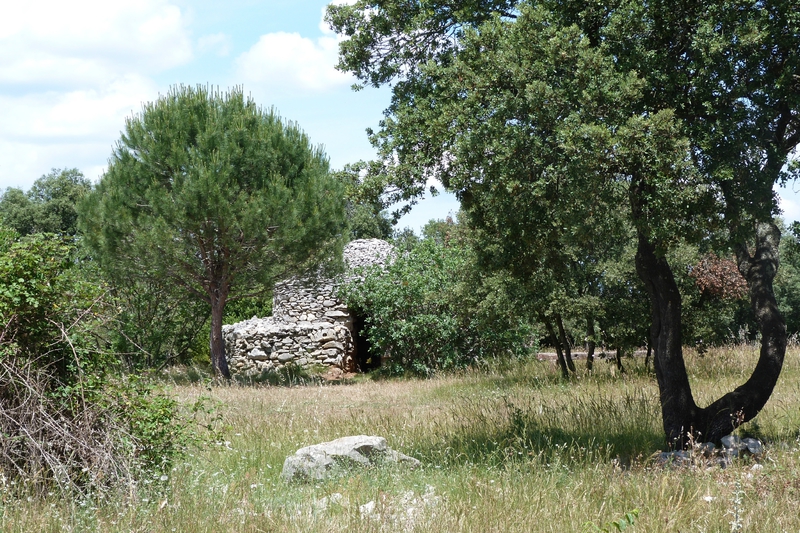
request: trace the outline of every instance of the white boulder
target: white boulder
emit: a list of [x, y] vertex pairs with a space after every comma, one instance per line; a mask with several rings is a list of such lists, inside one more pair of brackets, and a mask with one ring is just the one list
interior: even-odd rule
[[286, 458], [281, 475], [285, 481], [322, 480], [333, 474], [355, 467], [366, 467], [382, 463], [400, 463], [413, 468], [420, 465], [419, 460], [390, 449], [384, 437], [360, 435], [340, 438], [333, 441], [309, 446], [299, 449], [292, 455]]

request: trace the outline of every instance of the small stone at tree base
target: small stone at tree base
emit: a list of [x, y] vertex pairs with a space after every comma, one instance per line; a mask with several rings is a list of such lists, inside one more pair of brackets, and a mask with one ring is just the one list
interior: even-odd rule
[[760, 455], [763, 451], [763, 447], [762, 443], [758, 440], [753, 438], [746, 438], [741, 441], [746, 447], [749, 452], [754, 455]]
[[716, 448], [712, 442], [700, 443], [688, 451], [681, 450], [668, 452], [661, 452], [655, 455], [655, 463], [661, 466], [710, 466], [717, 465], [724, 468], [732, 463], [732, 459], [751, 455], [758, 460], [763, 452], [763, 445], [758, 439], [750, 438], [742, 439], [734, 435], [728, 435], [721, 439], [722, 448]]

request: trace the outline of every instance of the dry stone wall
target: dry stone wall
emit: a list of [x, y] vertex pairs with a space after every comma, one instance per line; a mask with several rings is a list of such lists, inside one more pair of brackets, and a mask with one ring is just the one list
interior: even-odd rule
[[[232, 373], [254, 376], [279, 369], [290, 363], [303, 367], [325, 365], [351, 370], [356, 359], [352, 315], [345, 305], [336, 297], [337, 281], [329, 278], [304, 279], [292, 278], [275, 284], [273, 301], [273, 316], [253, 319], [222, 327], [228, 361]], [[391, 260], [394, 248], [388, 242], [376, 239], [354, 240], [344, 248], [344, 259], [347, 268], [343, 279], [352, 279], [359, 269], [373, 265], [384, 265]]]

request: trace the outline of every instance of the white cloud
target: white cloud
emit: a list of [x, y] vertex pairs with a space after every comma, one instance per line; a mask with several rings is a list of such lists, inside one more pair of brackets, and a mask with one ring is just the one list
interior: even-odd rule
[[[352, 76], [336, 70], [335, 66], [338, 61], [338, 46], [341, 39], [332, 32], [323, 20], [325, 9], [323, 8], [319, 28], [323, 35], [315, 39], [304, 37], [297, 33], [278, 32], [262, 35], [258, 42], [236, 59], [236, 78], [258, 90], [273, 93], [291, 94], [298, 92], [321, 92], [350, 85], [355, 80]], [[355, 0], [338, 0], [336, 4], [351, 3]]]
[[111, 155], [112, 145], [112, 140], [90, 142], [39, 144], [13, 142], [9, 143], [0, 142], [0, 192], [4, 191], [6, 187], [13, 187], [28, 189], [35, 180], [53, 168], [79, 168], [88, 179], [97, 180], [105, 170], [106, 165], [97, 165], [98, 161], [104, 161]]
[[53, 167], [77, 167], [83, 170], [86, 176], [93, 179], [99, 176], [103, 167], [97, 164], [110, 156], [113, 142], [118, 139], [126, 118], [141, 110], [141, 102], [153, 99], [158, 92], [156, 84], [146, 77], [132, 74], [111, 81], [101, 89], [89, 88], [63, 92], [53, 91], [33, 93], [18, 97], [0, 95], [0, 116], [5, 117], [0, 123], [0, 189], [10, 186], [23, 187]]
[[[0, 21], [0, 190], [10, 186], [27, 188], [37, 178], [54, 167], [77, 167], [94, 180], [101, 174], [124, 125], [124, 118], [140, 111], [142, 102], [153, 101], [168, 83], [184, 80], [211, 81], [226, 86], [244, 84], [247, 91], [277, 105], [286, 116], [301, 122], [315, 141], [334, 147], [336, 164], [367, 158], [372, 151], [363, 134], [363, 128], [375, 123], [389, 96], [364, 91], [355, 96], [347, 88], [353, 79], [333, 69], [338, 56], [338, 39], [323, 22], [318, 33], [313, 19], [310, 39], [294, 32], [265, 35], [235, 61], [231, 52], [240, 37], [210, 18], [216, 11], [200, 0], [26, 0], [4, 3]], [[242, 2], [235, 2], [236, 17], [248, 16]], [[231, 54], [226, 61], [209, 61], [213, 55]], [[193, 35], [191, 29], [200, 26], [205, 29]], [[243, 27], [253, 21], [242, 20]]]
[[249, 85], [254, 85], [273, 91], [290, 93], [299, 90], [305, 92], [319, 92], [329, 89], [348, 85], [352, 83], [352, 77], [333, 68], [337, 62], [338, 40], [333, 37], [320, 37], [316, 41], [303, 37], [296, 33], [279, 32], [263, 35], [256, 44], [236, 59], [237, 77]]
[[168, 0], [97, 0], [53, 1], [29, 0], [4, 4], [0, 25], [0, 127], [0, 189], [9, 186], [25, 186], [52, 167], [77, 166], [93, 179], [102, 169], [101, 163], [110, 155], [113, 142], [118, 138], [126, 117], [140, 110], [141, 102], [153, 99], [159, 92], [152, 76], [191, 61], [193, 53], [187, 21], [180, 9]]
[[14, 2], [3, 7], [3, 15], [0, 19], [0, 85], [55, 86], [70, 88], [90, 84], [96, 86], [103, 85], [107, 80], [132, 71], [155, 73], [188, 62], [192, 57], [191, 43], [185, 21], [179, 8], [163, 0], [81, 0], [69, 2], [30, 1]]
[[51, 142], [59, 140], [73, 142], [82, 140], [108, 138], [108, 133], [117, 134], [124, 124], [124, 118], [139, 110], [139, 103], [158, 93], [155, 84], [147, 78], [137, 75], [128, 75], [112, 81], [100, 89], [89, 88], [65, 92], [50, 91], [41, 93], [32, 93], [18, 97], [0, 95], [0, 114], [4, 119], [0, 124], [0, 141], [11, 142]]

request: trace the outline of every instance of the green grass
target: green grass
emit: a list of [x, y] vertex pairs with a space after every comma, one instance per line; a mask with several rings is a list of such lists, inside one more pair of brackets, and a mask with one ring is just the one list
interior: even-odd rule
[[[766, 440], [767, 450], [760, 468], [746, 459], [726, 469], [713, 468], [665, 469], [654, 466], [651, 456], [662, 447], [660, 412], [654, 378], [627, 360], [628, 374], [616, 376], [611, 365], [597, 362], [595, 372], [565, 383], [552, 363], [527, 362], [425, 380], [355, 380], [347, 384], [276, 387], [173, 385], [176, 396], [188, 401], [205, 394], [219, 402], [227, 442], [198, 451], [174, 469], [165, 488], [156, 483], [131, 491], [132, 497], [111, 502], [30, 501], [5, 498], [0, 509], [1, 532], [54, 531], [169, 532], [266, 531], [329, 532], [344, 531], [591, 532], [637, 508], [639, 512], [633, 532], [728, 532], [737, 515], [745, 532], [800, 532], [800, 434], [800, 351], [792, 349], [787, 356], [784, 372], [769, 404], [756, 420], [739, 430]], [[412, 471], [388, 466], [366, 470], [316, 484], [286, 485], [279, 477], [284, 458], [300, 447], [352, 434], [371, 434], [385, 436], [392, 447], [420, 459], [424, 466]], [[752, 346], [709, 351], [703, 358], [688, 352], [687, 362], [696, 396], [702, 404], [745, 380], [758, 354]], [[358, 508], [374, 500], [375, 511], [365, 518]]]

